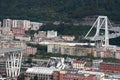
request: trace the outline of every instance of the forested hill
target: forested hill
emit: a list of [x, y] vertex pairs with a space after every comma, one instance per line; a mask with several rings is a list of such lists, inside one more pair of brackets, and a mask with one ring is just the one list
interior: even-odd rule
[[36, 21], [40, 21], [59, 20], [69, 21], [70, 20], [79, 20], [83, 17], [91, 15], [105, 15], [110, 16], [108, 17], [114, 21], [120, 21], [120, 0], [0, 0], [0, 19], [7, 18], [28, 19]]

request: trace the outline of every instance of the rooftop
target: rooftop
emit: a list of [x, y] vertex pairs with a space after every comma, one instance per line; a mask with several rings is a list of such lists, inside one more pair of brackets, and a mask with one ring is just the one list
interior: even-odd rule
[[102, 62], [101, 64], [111, 65], [115, 65], [116, 67], [116, 65], [120, 66], [120, 63], [116, 63], [106, 62]]
[[60, 70], [53, 67], [47, 68], [49, 67], [31, 67], [33, 68], [28, 68], [26, 71], [26, 73], [33, 73], [40, 74], [44, 74], [53, 75], [51, 74], [55, 71], [60, 71]]
[[2, 53], [4, 53], [17, 51], [21, 51], [25, 49], [26, 48], [17, 47], [13, 47], [15, 48], [8, 48], [0, 49], [0, 53], [4, 54]]
[[80, 70], [78, 71], [79, 75], [81, 73], [87, 73], [95, 75], [105, 75], [103, 74], [105, 73], [101, 72], [89, 71]]

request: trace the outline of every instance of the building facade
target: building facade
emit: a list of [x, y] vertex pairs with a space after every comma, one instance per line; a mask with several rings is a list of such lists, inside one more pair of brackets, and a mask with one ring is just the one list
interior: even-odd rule
[[83, 56], [92, 55], [93, 53], [93, 48], [92, 47], [82, 46], [68, 46], [64, 45], [66, 46], [61, 46], [61, 54], [74, 55], [79, 56]]
[[53, 80], [97, 80], [95, 75], [87, 74], [78, 74], [77, 71], [72, 70], [74, 71], [71, 70], [71, 71], [66, 70], [62, 70], [58, 72], [57, 71], [53, 73]]
[[17, 35], [21, 36], [25, 36], [25, 29], [19, 28], [12, 28], [12, 33], [17, 36]]
[[100, 66], [100, 62], [101, 64], [103, 62], [102, 58], [101, 60], [94, 60], [92, 61], [93, 65], [93, 69], [98, 70], [99, 70]]
[[85, 46], [71, 46], [67, 45], [55, 44], [51, 44], [47, 46], [47, 52], [56, 53], [58, 53], [70, 55], [82, 56], [93, 55], [93, 47]]
[[39, 29], [43, 24], [44, 23], [34, 22], [30, 22], [31, 30], [39, 30]]
[[47, 31], [47, 38], [52, 38], [57, 37], [57, 31]]
[[30, 21], [28, 20], [13, 20], [12, 23], [12, 27], [15, 28], [22, 28], [26, 30], [28, 30], [30, 27]]
[[110, 72], [120, 72], [120, 63], [104, 63], [106, 62], [100, 64], [100, 69], [101, 71]]
[[26, 70], [26, 74], [29, 78], [30, 76], [30, 79], [34, 79], [35, 76], [39, 77], [38, 78], [38, 80], [53, 80], [53, 72], [56, 71], [60, 71], [58, 69], [54, 68], [40, 67], [31, 67], [33, 68], [29, 68]]
[[21, 48], [27, 47], [26, 43], [22, 41], [1, 41], [0, 43], [0, 47], [1, 49], [4, 48], [17, 47], [23, 47]]
[[24, 55], [31, 55], [29, 54], [35, 55], [37, 52], [37, 48], [29, 47], [25, 47], [27, 48], [23, 51]]
[[105, 48], [95, 48], [94, 51], [94, 57], [108, 58], [113, 58], [120, 59], [120, 47], [116, 47], [114, 48], [114, 47], [106, 50]]
[[85, 67], [86, 61], [82, 60], [74, 60], [72, 64], [74, 69], [84, 69]]
[[10, 19], [3, 19], [3, 27], [7, 27], [11, 28], [12, 26], [12, 20]]

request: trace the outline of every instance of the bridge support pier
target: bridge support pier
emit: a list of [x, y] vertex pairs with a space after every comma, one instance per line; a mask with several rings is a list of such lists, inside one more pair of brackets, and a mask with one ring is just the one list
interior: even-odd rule
[[20, 51], [10, 51], [12, 52], [8, 52], [4, 53], [6, 58], [6, 73], [8, 78], [14, 78], [19, 76], [20, 72], [21, 65], [22, 57], [22, 52]]

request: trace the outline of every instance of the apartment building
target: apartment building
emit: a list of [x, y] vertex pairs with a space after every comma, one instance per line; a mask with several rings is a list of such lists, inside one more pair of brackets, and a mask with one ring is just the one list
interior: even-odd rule
[[106, 50], [105, 48], [95, 48], [94, 51], [94, 57], [108, 58], [113, 58], [120, 59], [120, 47], [116, 47], [114, 48], [114, 47]]
[[11, 28], [12, 26], [12, 20], [10, 19], [3, 19], [3, 27], [7, 27]]
[[53, 74], [53, 80], [104, 80], [104, 74], [102, 73], [96, 72], [86, 71], [82, 71], [82, 72], [79, 70], [73, 69], [75, 70], [65, 70], [55, 71]]
[[74, 55], [79, 56], [83, 56], [92, 55], [93, 53], [93, 48], [88, 46], [69, 46], [63, 45], [65, 46], [61, 46], [61, 54]]
[[93, 55], [93, 47], [89, 46], [71, 46], [67, 45], [53, 44], [49, 44], [51, 45], [47, 45], [47, 52], [56, 53], [58, 53], [70, 55], [82, 56]]
[[13, 20], [12, 23], [12, 27], [15, 28], [22, 28], [26, 30], [28, 30], [30, 27], [30, 21], [28, 20]]

